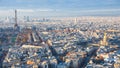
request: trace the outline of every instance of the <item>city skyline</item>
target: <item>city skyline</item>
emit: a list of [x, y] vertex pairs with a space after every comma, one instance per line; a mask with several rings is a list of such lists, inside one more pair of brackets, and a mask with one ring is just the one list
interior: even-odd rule
[[18, 14], [21, 16], [26, 16], [24, 15], [30, 16], [34, 16], [38, 17], [41, 16], [45, 17], [50, 16], [118, 16], [120, 15], [119, 11], [120, 13], [120, 6], [119, 2], [120, 2], [119, 0], [103, 0], [105, 1], [97, 0], [49, 0], [51, 1], [47, 0], [10, 0], [12, 1], [6, 0], [0, 0], [0, 16], [9, 16], [13, 15], [15, 9], [19, 10], [18, 11]]

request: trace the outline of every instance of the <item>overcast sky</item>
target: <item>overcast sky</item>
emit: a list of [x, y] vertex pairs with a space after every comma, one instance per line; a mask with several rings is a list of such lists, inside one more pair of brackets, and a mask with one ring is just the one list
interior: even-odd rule
[[20, 16], [26, 16], [24, 15], [31, 16], [87, 16], [85, 15], [89, 16], [93, 15], [96, 16], [119, 16], [120, 14], [120, 0], [0, 0], [0, 16], [10, 16], [14, 14], [14, 9], [17, 9]]

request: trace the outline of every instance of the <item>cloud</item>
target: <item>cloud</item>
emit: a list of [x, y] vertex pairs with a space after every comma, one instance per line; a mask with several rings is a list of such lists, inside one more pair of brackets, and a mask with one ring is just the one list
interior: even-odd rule
[[[113, 9], [83, 9], [79, 10], [81, 9], [70, 11], [72, 10], [62, 10], [66, 12], [70, 12], [73, 13], [71, 12], [76, 13], [81, 13], [79, 12], [85, 13], [94, 12], [92, 13], [96, 12], [100, 13], [98, 12], [120, 12], [120, 8], [117, 8]], [[60, 11], [62, 11], [61, 9]]]
[[37, 9], [34, 11], [56, 11], [53, 9]]
[[120, 9], [95, 9], [91, 10], [83, 10], [80, 12], [109, 12], [120, 11]]
[[[32, 12], [47, 12], [54, 11], [58, 11], [55, 9], [16, 9], [18, 12], [29, 12], [27, 13]], [[4, 9], [0, 9], [0, 12], [14, 12], [15, 9]]]
[[[43, 8], [45, 9], [41, 9], [37, 8], [39, 9], [17, 9], [19, 17], [20, 16], [39, 16], [37, 17], [42, 16], [47, 16], [45, 17], [50, 16], [80, 16], [89, 15], [87, 16], [94, 15], [103, 16], [108, 15], [106, 16], [110, 15], [108, 16], [113, 15], [115, 16], [116, 14], [116, 16], [119, 15], [120, 15], [119, 11], [120, 13], [120, 9], [115, 8], [117, 9], [93, 9], [79, 10], [80, 9], [76, 10], [72, 10], [74, 11], [69, 10], [65, 10], [51, 9], [47, 9]], [[15, 9], [0, 9], [0, 16], [13, 16], [14, 12]]]
[[32, 9], [17, 9], [17, 11], [22, 12], [34, 12], [34, 10]]
[[53, 11], [57, 11], [53, 9], [16, 9], [20, 12], [46, 12]]

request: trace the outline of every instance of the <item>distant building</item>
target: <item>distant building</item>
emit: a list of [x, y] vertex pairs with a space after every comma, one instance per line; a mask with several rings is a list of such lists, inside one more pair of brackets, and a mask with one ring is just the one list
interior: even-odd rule
[[120, 68], [120, 63], [114, 63], [114, 68]]
[[43, 61], [41, 66], [43, 67], [41, 68], [49, 68], [48, 63], [47, 61]]
[[108, 44], [107, 40], [107, 36], [105, 35], [107, 35], [105, 31], [104, 36], [102, 41], [100, 41], [100, 45], [107, 46]]
[[61, 63], [57, 65], [57, 68], [68, 68], [67, 64], [63, 63]]

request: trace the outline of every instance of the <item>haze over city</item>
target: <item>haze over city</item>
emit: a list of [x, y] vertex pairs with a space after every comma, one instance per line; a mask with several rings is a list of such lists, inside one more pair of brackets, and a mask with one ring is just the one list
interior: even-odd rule
[[37, 17], [44, 16], [42, 17], [53, 16], [68, 16], [66, 17], [71, 16], [118, 16], [120, 15], [119, 11], [120, 13], [120, 6], [119, 2], [120, 2], [119, 0], [0, 0], [0, 16], [9, 16], [13, 14], [15, 12], [12, 10], [17, 9], [18, 9], [18, 14], [21, 14], [18, 16], [23, 16], [27, 15]]

